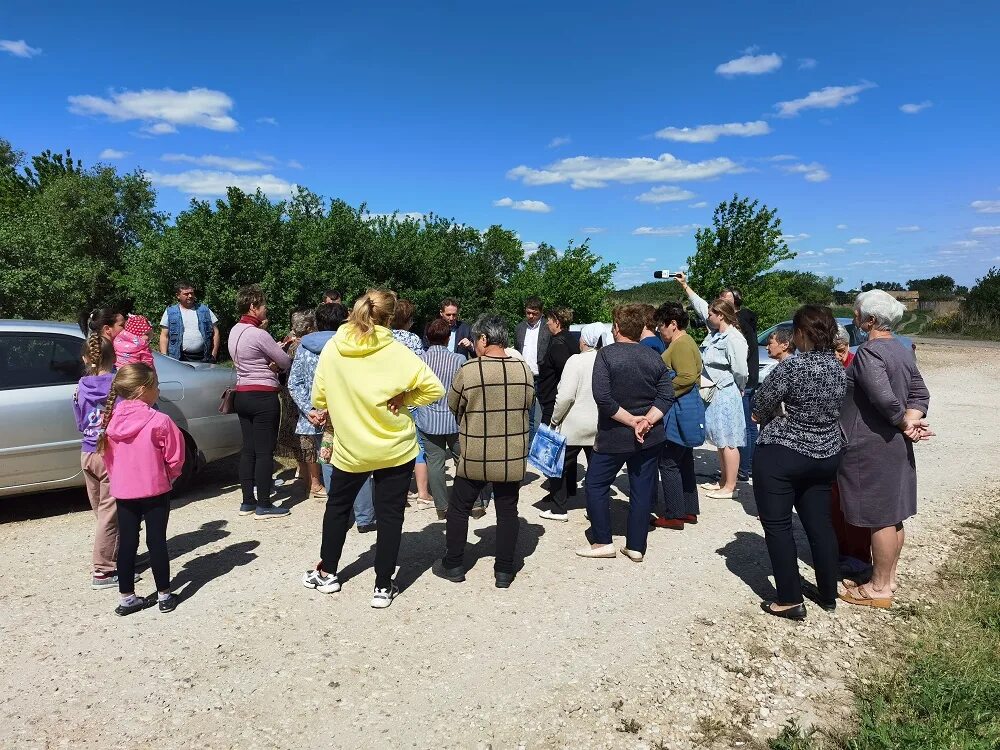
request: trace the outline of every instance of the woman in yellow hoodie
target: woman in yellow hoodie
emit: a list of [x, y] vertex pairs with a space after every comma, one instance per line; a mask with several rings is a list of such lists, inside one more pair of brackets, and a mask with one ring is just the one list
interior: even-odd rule
[[321, 416], [325, 413], [333, 428], [332, 477], [324, 516], [320, 562], [302, 578], [305, 586], [327, 594], [341, 590], [336, 576], [355, 497], [369, 475], [373, 475], [373, 499], [377, 524], [375, 567], [376, 577], [372, 608], [387, 608], [398, 591], [392, 577], [397, 563], [407, 492], [418, 448], [415, 425], [407, 407], [432, 404], [444, 395], [443, 385], [423, 360], [394, 338], [390, 326], [398, 299], [393, 291], [370, 290], [356, 302], [348, 320], [320, 353], [312, 391], [312, 403]]

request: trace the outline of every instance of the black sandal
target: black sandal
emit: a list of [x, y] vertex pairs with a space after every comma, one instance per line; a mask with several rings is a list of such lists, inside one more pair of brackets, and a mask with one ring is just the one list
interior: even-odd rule
[[158, 606], [160, 612], [166, 613], [174, 611], [179, 601], [178, 595], [172, 593], [165, 599], [158, 599]]
[[804, 602], [787, 608], [779, 610], [772, 609], [771, 605], [777, 603], [764, 601], [760, 605], [761, 609], [765, 612], [771, 615], [782, 618], [797, 621], [802, 621], [806, 619], [806, 608]]
[[147, 598], [140, 597], [136, 596], [132, 604], [127, 605], [123, 604], [119, 604], [114, 611], [117, 616], [127, 616], [142, 610], [151, 605]]

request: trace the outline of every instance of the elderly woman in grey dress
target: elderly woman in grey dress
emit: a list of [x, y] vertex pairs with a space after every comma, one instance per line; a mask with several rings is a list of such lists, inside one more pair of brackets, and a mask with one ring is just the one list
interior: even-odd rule
[[903, 317], [905, 307], [886, 292], [877, 289], [859, 294], [854, 305], [856, 328], [869, 339], [858, 348], [852, 365], [847, 371], [847, 389], [841, 415], [841, 424], [847, 443], [838, 476], [843, 513], [848, 524], [871, 529], [874, 570], [870, 582], [858, 585], [845, 581], [846, 589], [840, 599], [852, 604], [889, 608], [897, 586], [896, 568], [904, 540], [903, 522], [916, 514], [916, 470], [913, 443], [933, 435], [925, 419], [929, 402], [929, 393], [917, 368], [913, 351], [892, 336], [892, 329]]

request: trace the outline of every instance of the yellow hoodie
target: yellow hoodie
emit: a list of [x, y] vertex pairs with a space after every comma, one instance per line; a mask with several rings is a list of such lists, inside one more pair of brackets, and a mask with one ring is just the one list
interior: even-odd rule
[[387, 407], [388, 400], [403, 392], [406, 406], [428, 405], [441, 398], [445, 391], [439, 379], [424, 362], [404, 345], [396, 341], [388, 328], [377, 326], [372, 334], [358, 341], [353, 324], [344, 324], [322, 351], [317, 366], [312, 393], [312, 402], [315, 407], [328, 410], [334, 434], [331, 464], [346, 472], [363, 473], [401, 465], [415, 458], [419, 453], [414, 422], [408, 410], [401, 408], [396, 416]]

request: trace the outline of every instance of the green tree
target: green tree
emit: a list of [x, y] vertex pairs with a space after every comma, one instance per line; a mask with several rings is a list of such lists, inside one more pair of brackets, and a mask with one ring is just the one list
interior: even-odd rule
[[714, 299], [724, 287], [733, 286], [745, 290], [750, 288], [753, 282], [780, 262], [794, 258], [795, 254], [781, 238], [781, 222], [776, 209], [770, 209], [765, 205], [759, 207], [759, 201], [734, 195], [732, 201], [722, 202], [716, 207], [713, 217], [713, 226], [699, 229], [695, 236], [697, 248], [695, 254], [688, 259], [688, 277], [693, 288], [706, 299]]
[[119, 175], [113, 167], [99, 166], [87, 169], [67, 151], [65, 156], [47, 151], [32, 158], [30, 167], [22, 167], [23, 158], [6, 141], [0, 141], [0, 300], [3, 316], [75, 320], [85, 310], [101, 304], [128, 304], [117, 279], [127, 254], [145, 240], [161, 231], [166, 218], [155, 209], [155, 191], [140, 172]]
[[880, 289], [887, 292], [900, 291], [906, 291], [905, 287], [898, 282], [890, 281], [876, 281], [862, 284], [861, 289], [862, 292], [874, 289]]
[[910, 291], [916, 291], [920, 293], [921, 299], [936, 300], [945, 299], [949, 299], [955, 296], [957, 292], [957, 288], [954, 279], [950, 276], [942, 274], [940, 275], [923, 279], [912, 279], [907, 282], [907, 289]]
[[976, 284], [969, 291], [964, 304], [965, 312], [974, 316], [982, 318], [989, 318], [995, 321], [1000, 315], [1000, 267], [991, 267], [985, 276], [978, 279]]

